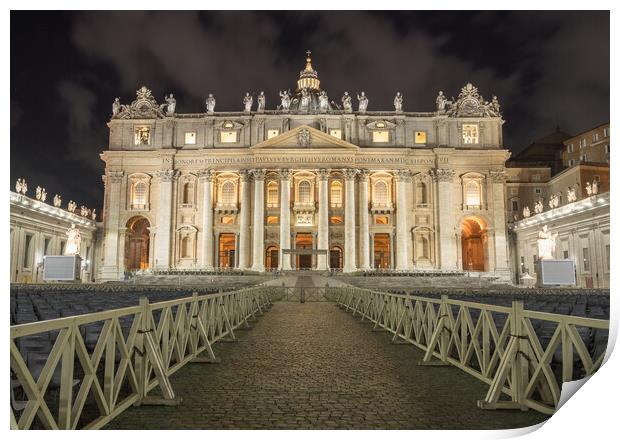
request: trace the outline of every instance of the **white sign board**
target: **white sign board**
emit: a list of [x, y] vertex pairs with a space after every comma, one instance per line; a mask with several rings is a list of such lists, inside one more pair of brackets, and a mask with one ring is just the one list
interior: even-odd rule
[[576, 285], [575, 264], [573, 260], [566, 260], [546, 259], [540, 261], [536, 264], [537, 284], [539, 286]]
[[46, 281], [73, 281], [80, 280], [81, 260], [79, 255], [73, 256], [44, 256], [44, 266], [43, 279]]

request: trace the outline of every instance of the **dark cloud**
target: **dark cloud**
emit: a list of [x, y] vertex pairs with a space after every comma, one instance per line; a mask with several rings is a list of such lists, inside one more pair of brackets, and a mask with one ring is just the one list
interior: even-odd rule
[[[404, 93], [406, 111], [432, 111], [437, 90], [456, 96], [464, 83], [473, 82], [487, 99], [497, 94], [505, 116], [504, 137], [506, 146], [515, 152], [560, 124], [565, 131], [574, 133], [609, 120], [609, 12], [332, 12], [146, 12], [12, 13], [12, 146], [12, 173], [49, 173], [55, 170], [46, 159], [25, 165], [19, 159], [40, 150], [43, 144], [54, 151], [53, 158], [64, 157], [79, 168], [80, 187], [60, 176], [58, 184], [95, 204], [100, 204], [102, 165], [97, 156], [106, 144], [106, 126], [113, 97], [120, 96], [123, 102], [131, 102], [138, 87], [145, 83], [161, 101], [165, 93], [175, 92], [179, 112], [202, 112], [207, 93], [216, 93], [219, 110], [240, 110], [243, 93], [265, 91], [270, 108], [276, 107], [278, 89], [293, 88], [307, 48], [314, 50], [313, 63], [324, 87], [337, 102], [344, 91], [367, 91], [371, 110], [390, 109], [395, 91]], [[47, 129], [23, 135], [26, 123], [51, 117], [39, 111], [42, 104], [53, 109], [51, 119], [40, 123]], [[27, 88], [38, 71], [44, 72], [34, 91]], [[20, 55], [27, 50], [42, 51], [38, 57]], [[51, 157], [46, 149], [42, 156]]]

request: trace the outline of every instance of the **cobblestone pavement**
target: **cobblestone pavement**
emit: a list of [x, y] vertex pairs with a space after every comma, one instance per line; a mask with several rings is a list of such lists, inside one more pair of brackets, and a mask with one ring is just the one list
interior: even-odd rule
[[475, 402], [485, 396], [488, 386], [453, 367], [422, 367], [417, 365], [423, 354], [411, 345], [391, 344], [387, 332], [372, 332], [370, 325], [344, 312], [331, 303], [276, 303], [249, 331], [238, 332], [241, 341], [236, 344], [217, 343], [214, 347], [216, 354], [222, 360], [221, 364], [188, 364], [171, 378], [176, 393], [184, 399], [180, 407], [133, 406], [111, 423], [107, 428], [124, 429], [366, 429], [494, 429], [528, 426], [544, 421], [547, 417], [533, 411], [490, 411], [478, 409]]

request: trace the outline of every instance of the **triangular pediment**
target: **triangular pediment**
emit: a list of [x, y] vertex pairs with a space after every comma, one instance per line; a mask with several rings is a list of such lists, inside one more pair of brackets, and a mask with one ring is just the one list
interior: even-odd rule
[[251, 149], [303, 149], [307, 150], [316, 149], [342, 149], [354, 151], [360, 150], [358, 146], [332, 136], [321, 131], [306, 125], [302, 125], [272, 138], [252, 146]]

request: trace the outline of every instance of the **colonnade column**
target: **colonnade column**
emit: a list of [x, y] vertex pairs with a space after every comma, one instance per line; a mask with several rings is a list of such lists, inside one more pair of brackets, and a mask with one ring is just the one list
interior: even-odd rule
[[[105, 250], [103, 266], [100, 273], [102, 280], [118, 280], [120, 275], [117, 262], [125, 256], [118, 255], [119, 251], [118, 242], [118, 232], [119, 226], [121, 186], [124, 174], [123, 171], [107, 171], [105, 178], [105, 188], [107, 199], [107, 206], [108, 214], [105, 224], [104, 247]], [[18, 228], [18, 234], [22, 231]], [[17, 243], [22, 242], [18, 239]]]
[[286, 169], [282, 169], [279, 174], [280, 178], [280, 225], [279, 234], [280, 238], [279, 255], [279, 270], [291, 270], [291, 254], [284, 254], [283, 249], [291, 249], [290, 216], [290, 181], [292, 174], [290, 170]]
[[264, 259], [264, 181], [266, 173], [266, 170], [262, 169], [256, 169], [252, 171], [254, 178], [254, 201], [253, 234], [253, 258], [252, 271], [265, 272]]
[[249, 265], [249, 247], [250, 225], [250, 194], [249, 187], [250, 173], [246, 170], [241, 172], [239, 192], [240, 196], [240, 211], [239, 234], [238, 269], [248, 269]]
[[359, 176], [359, 212], [360, 218], [359, 222], [360, 226], [359, 234], [360, 252], [360, 259], [359, 266], [361, 270], [370, 270], [370, 251], [369, 228], [369, 191], [368, 184], [369, 170], [361, 170]]
[[179, 174], [179, 170], [169, 169], [157, 171], [156, 175], [160, 182], [158, 206], [157, 219], [157, 233], [155, 247], [155, 264], [156, 268], [166, 269], [170, 268], [171, 239], [172, 213], [172, 191], [173, 183], [177, 178]]
[[409, 269], [408, 258], [410, 237], [408, 233], [408, 218], [409, 209], [408, 205], [407, 188], [411, 181], [411, 173], [407, 170], [400, 170], [395, 173], [395, 184], [397, 206], [396, 207], [396, 248], [397, 252], [396, 259], [396, 270], [405, 270]]
[[494, 264], [496, 273], [509, 277], [510, 271], [507, 246], [505, 214], [505, 187], [506, 175], [504, 170], [495, 170], [490, 173], [492, 181], [493, 215], [494, 228], [495, 259]]
[[358, 171], [355, 169], [344, 169], [343, 172], [345, 180], [345, 234], [344, 272], [352, 272], [356, 270], [356, 249], [355, 226], [355, 177]]
[[213, 190], [212, 185], [215, 174], [213, 170], [208, 169], [204, 170], [201, 170], [198, 174], [200, 182], [203, 184], [203, 201], [202, 205], [203, 209], [202, 234], [201, 252], [202, 262], [202, 266], [204, 269], [211, 270], [214, 268], [213, 256], [214, 252], [213, 245], [213, 196], [212, 194]]
[[325, 251], [325, 254], [321, 253], [317, 254], [317, 270], [327, 270], [328, 266], [329, 238], [328, 199], [328, 180], [330, 172], [326, 169], [320, 169], [318, 172], [319, 185], [318, 192], [319, 203], [318, 210], [318, 224], [317, 245], [317, 249], [321, 251]]
[[433, 177], [438, 186], [437, 195], [437, 205], [438, 211], [440, 266], [441, 270], [453, 270], [457, 268], [457, 249], [455, 241], [454, 220], [453, 185], [453, 180], [455, 173], [453, 169], [438, 168], [433, 171]]

